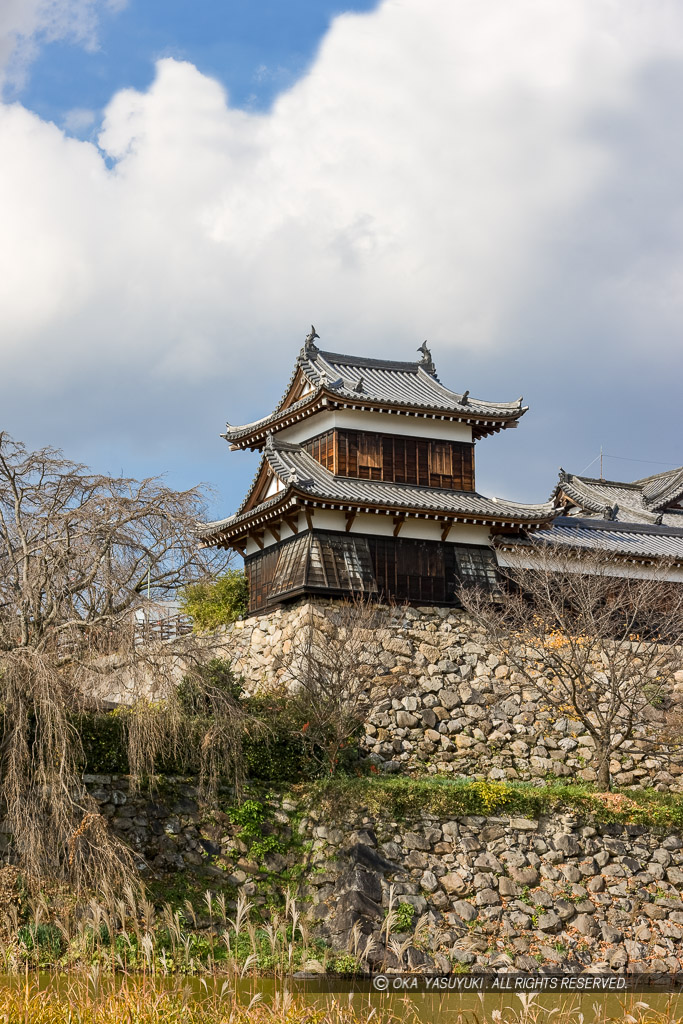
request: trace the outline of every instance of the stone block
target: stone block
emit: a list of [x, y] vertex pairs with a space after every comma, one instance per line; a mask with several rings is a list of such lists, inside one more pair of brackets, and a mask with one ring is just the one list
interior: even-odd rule
[[476, 893], [475, 900], [477, 906], [489, 906], [500, 903], [500, 897], [497, 891], [491, 888], [485, 888]]
[[548, 933], [555, 933], [560, 931], [562, 927], [562, 922], [558, 914], [551, 910], [539, 916], [537, 923], [538, 930]]
[[528, 886], [532, 887], [538, 885], [539, 879], [539, 872], [532, 866], [520, 867], [509, 866], [508, 871], [510, 878], [515, 882], [523, 886]]
[[457, 872], [453, 871], [447, 873], [441, 877], [440, 882], [445, 891], [450, 894], [454, 893], [461, 894], [467, 891], [467, 886], [461, 874]]

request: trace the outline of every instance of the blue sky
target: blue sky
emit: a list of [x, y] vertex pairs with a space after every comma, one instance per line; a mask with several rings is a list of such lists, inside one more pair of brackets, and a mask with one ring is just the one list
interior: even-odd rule
[[0, 348], [0, 427], [34, 447], [51, 443], [100, 470], [142, 476], [164, 473], [175, 487], [207, 480], [217, 491], [212, 514], [227, 515], [238, 504], [256, 468], [257, 456], [228, 452], [219, 435], [226, 422], [247, 422], [269, 412], [280, 397], [311, 321], [330, 350], [406, 360], [427, 337], [444, 384], [496, 402], [524, 396], [531, 409], [518, 429], [487, 440], [477, 448], [477, 483], [482, 492], [527, 501], [546, 499], [560, 466], [581, 473], [604, 447], [606, 474], [629, 480], [682, 462], [680, 416], [683, 369], [683, 4], [669, 0], [395, 0], [182, 3], [178, 0], [5, 0], [0, 7]]
[[8, 89], [6, 95], [15, 97], [43, 118], [61, 124], [70, 110], [101, 110], [119, 88], [147, 89], [154, 76], [154, 62], [163, 56], [191, 62], [204, 73], [221, 81], [228, 90], [232, 105], [255, 110], [266, 110], [276, 95], [306, 72], [333, 17], [343, 11], [367, 11], [376, 6], [376, 0], [266, 0], [131, 0], [121, 9], [104, 7], [99, 11], [96, 42], [91, 47], [75, 46], [72, 40], [57, 40], [42, 47], [22, 88]]

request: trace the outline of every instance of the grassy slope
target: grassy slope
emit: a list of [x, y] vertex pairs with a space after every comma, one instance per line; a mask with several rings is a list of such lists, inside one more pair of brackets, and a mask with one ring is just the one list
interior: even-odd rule
[[371, 813], [389, 815], [398, 819], [426, 812], [438, 817], [507, 814], [534, 818], [563, 809], [571, 810], [580, 817], [598, 821], [635, 824], [658, 830], [683, 830], [683, 794], [660, 793], [653, 790], [632, 790], [601, 794], [589, 785], [572, 785], [550, 782], [540, 785], [486, 781], [454, 780], [450, 778], [434, 776], [419, 778], [395, 776], [385, 777], [370, 776], [355, 778], [336, 777], [315, 784], [299, 787], [298, 797], [322, 810], [324, 816], [332, 821], [338, 820], [343, 809], [367, 808]]

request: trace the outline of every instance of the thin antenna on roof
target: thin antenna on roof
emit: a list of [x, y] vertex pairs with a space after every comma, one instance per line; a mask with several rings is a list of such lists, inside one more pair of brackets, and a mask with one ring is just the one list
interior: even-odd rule
[[603, 448], [601, 444], [600, 451], [600, 479], [602, 480], [604, 479], [603, 472]]

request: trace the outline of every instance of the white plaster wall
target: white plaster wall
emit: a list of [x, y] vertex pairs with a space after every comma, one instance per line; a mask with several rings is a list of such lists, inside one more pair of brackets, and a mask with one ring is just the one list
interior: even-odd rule
[[[275, 525], [279, 529], [281, 542], [295, 535], [289, 526], [284, 521]], [[268, 529], [265, 529], [262, 540], [264, 550], [276, 543], [275, 539]], [[247, 556], [254, 554], [261, 550], [253, 539], [249, 538], [247, 541], [246, 552]], [[298, 518], [299, 531], [306, 527], [306, 519], [301, 513]]]
[[278, 432], [278, 438], [294, 443], [299, 443], [333, 428], [361, 430], [432, 439], [443, 439], [471, 443], [472, 439], [472, 427], [464, 423], [445, 420], [407, 416], [347, 409], [331, 411], [322, 411]]
[[[541, 554], [529, 549], [520, 551], [497, 551], [498, 563], [504, 567], [537, 569], [561, 572], [580, 572], [585, 575], [592, 572], [590, 565], [577, 559], [575, 563], [561, 557], [555, 558]], [[683, 567], [670, 567], [664, 573], [656, 567], [635, 563], [612, 562], [609, 575], [625, 578], [659, 578], [663, 581], [683, 582]]]
[[[352, 535], [393, 536], [393, 515], [360, 513], [356, 517], [348, 534]], [[490, 531], [488, 527], [469, 524], [455, 523], [447, 538], [447, 543], [483, 545], [490, 545]], [[434, 521], [411, 519], [407, 519], [400, 532], [399, 538], [435, 541], [441, 541], [442, 526]], [[339, 511], [322, 509], [313, 509], [313, 527], [316, 529], [345, 532], [346, 528], [345, 514]], [[264, 550], [275, 543], [275, 539], [267, 529], [263, 536]], [[294, 535], [288, 526], [282, 522], [280, 531], [281, 541]], [[260, 550], [258, 545], [250, 538], [247, 544], [247, 556]], [[298, 520], [299, 532], [307, 530], [306, 516], [300, 512]]]
[[[356, 516], [349, 534], [393, 535], [393, 516], [360, 513]], [[447, 543], [488, 545], [490, 541], [490, 531], [488, 527], [455, 522], [447, 538]], [[414, 519], [407, 519], [400, 531], [399, 537], [403, 539], [411, 539], [437, 541], [441, 541], [442, 525], [434, 521]], [[343, 516], [344, 524], [340, 529], [345, 529], [345, 520]]]
[[274, 475], [270, 482], [263, 501], [284, 489], [278, 477]]

